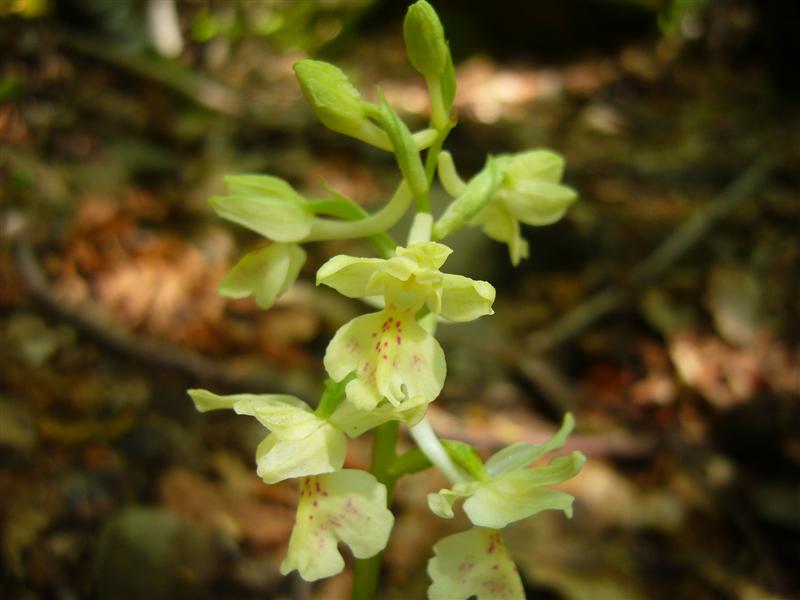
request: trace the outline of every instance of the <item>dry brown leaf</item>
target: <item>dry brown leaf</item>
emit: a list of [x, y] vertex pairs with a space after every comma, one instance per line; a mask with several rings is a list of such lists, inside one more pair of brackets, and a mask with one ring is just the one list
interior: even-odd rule
[[161, 498], [164, 505], [206, 527], [226, 533], [235, 539], [244, 539], [257, 548], [264, 548], [284, 543], [288, 540], [294, 523], [294, 512], [286, 507], [273, 504], [241, 494], [209, 481], [185, 469], [175, 468], [166, 473], [162, 478], [159, 485]]

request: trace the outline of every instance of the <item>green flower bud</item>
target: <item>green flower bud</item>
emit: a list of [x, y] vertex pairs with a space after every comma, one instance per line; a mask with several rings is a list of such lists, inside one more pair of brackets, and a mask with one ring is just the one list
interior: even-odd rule
[[379, 148], [391, 149], [391, 144], [386, 134], [376, 125], [366, 118], [365, 111], [369, 104], [364, 100], [345, 74], [337, 67], [329, 63], [307, 59], [294, 63], [294, 69], [304, 95], [319, 119], [328, 129], [356, 138]]
[[365, 119], [362, 97], [347, 76], [339, 68], [327, 62], [312, 60], [300, 60], [294, 64], [295, 73], [304, 95], [319, 119], [327, 127], [338, 132], [348, 134], [359, 129]]
[[425, 77], [431, 79], [438, 78], [442, 73], [447, 65], [449, 53], [441, 23], [433, 7], [424, 0], [420, 0], [409, 7], [404, 22], [404, 37], [409, 60], [414, 68]]

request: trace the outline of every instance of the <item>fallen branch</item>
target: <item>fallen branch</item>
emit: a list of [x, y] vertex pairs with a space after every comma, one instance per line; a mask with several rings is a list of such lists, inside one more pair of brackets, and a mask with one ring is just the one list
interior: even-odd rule
[[106, 41], [98, 40], [89, 36], [65, 30], [61, 30], [53, 33], [58, 42], [66, 48], [108, 63], [125, 70], [139, 77], [153, 81], [169, 89], [196, 104], [211, 111], [234, 117], [242, 117], [244, 112], [244, 104], [239, 94], [234, 90], [220, 83], [197, 73], [188, 70], [175, 61], [131, 53]]
[[125, 330], [109, 318], [103, 318], [104, 310], [99, 304], [84, 301], [80, 306], [67, 306], [53, 291], [30, 243], [25, 239], [26, 233], [22, 231], [16, 240], [15, 251], [17, 268], [33, 299], [45, 309], [108, 348], [138, 361], [159, 367], [165, 367], [185, 374], [198, 383], [211, 383], [226, 389], [281, 392], [294, 394], [307, 399], [317, 398], [320, 392], [307, 382], [301, 371], [283, 371], [264, 363], [257, 366], [232, 363], [228, 360], [211, 359], [195, 352], [162, 341], [141, 338]]
[[774, 154], [764, 154], [721, 193], [680, 226], [646, 258], [632, 269], [626, 286], [608, 288], [592, 296], [584, 302], [549, 325], [531, 333], [528, 337], [526, 346], [528, 351], [537, 354], [545, 352], [573, 338], [603, 317], [613, 312], [647, 286], [659, 278], [677, 261], [704, 238], [709, 230], [749, 198], [766, 180], [775, 161]]

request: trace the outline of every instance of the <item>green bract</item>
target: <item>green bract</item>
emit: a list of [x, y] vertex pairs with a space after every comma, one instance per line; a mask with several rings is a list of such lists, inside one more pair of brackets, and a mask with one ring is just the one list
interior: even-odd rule
[[385, 486], [377, 481], [373, 475], [359, 470], [343, 470], [331, 474], [307, 477], [301, 481], [301, 491], [294, 528], [290, 540], [287, 555], [281, 565], [281, 573], [285, 575], [294, 570], [298, 571], [303, 579], [310, 581], [334, 575], [342, 571], [344, 561], [337, 547], [338, 542], [342, 542], [348, 546], [356, 558], [368, 558], [383, 550], [388, 540], [394, 520], [392, 512], [387, 509], [387, 491]]
[[561, 510], [571, 518], [573, 497], [563, 492], [546, 489], [545, 486], [561, 483], [575, 476], [580, 470], [586, 459], [579, 451], [554, 459], [546, 466], [525, 468], [529, 464], [550, 451], [562, 447], [574, 424], [572, 417], [568, 413], [560, 430], [552, 439], [538, 447], [527, 444], [516, 444], [499, 452], [490, 458], [485, 465], [487, 478], [477, 481], [455, 484], [452, 489], [444, 489], [428, 497], [429, 506], [434, 513], [445, 518], [453, 518], [452, 506], [459, 498], [466, 497], [464, 511], [474, 525], [499, 529], [510, 523], [533, 515], [544, 510]]
[[248, 253], [236, 264], [220, 283], [219, 291], [222, 296], [238, 299], [253, 295], [258, 306], [265, 309], [270, 308], [281, 295], [295, 282], [306, 259], [306, 253], [301, 247], [295, 244], [274, 243], [269, 246]]
[[564, 161], [558, 154], [544, 150], [535, 150], [513, 155], [503, 155], [496, 158], [498, 170], [502, 173], [502, 181], [488, 204], [475, 216], [474, 223], [482, 226], [488, 237], [508, 244], [512, 262], [515, 266], [523, 258], [528, 257], [528, 244], [520, 235], [520, 223], [531, 225], [549, 225], [561, 219], [569, 206], [578, 198], [571, 188], [559, 184], [563, 173]]
[[472, 178], [453, 202], [449, 205], [444, 213], [434, 225], [433, 234], [434, 239], [440, 240], [461, 227], [476, 215], [489, 201], [496, 190], [501, 181], [501, 174], [494, 161], [490, 158], [483, 169]]
[[288, 395], [267, 395], [239, 394], [227, 396], [219, 396], [205, 390], [188, 390], [199, 412], [219, 409], [232, 408], [236, 413], [253, 416], [271, 432], [259, 445], [256, 452], [257, 473], [267, 483], [274, 483], [287, 479], [336, 471], [342, 467], [346, 452], [346, 436], [340, 429], [315, 415], [303, 401]]
[[474, 596], [479, 600], [516, 600], [525, 598], [523, 586], [515, 565], [508, 553], [500, 532], [490, 529], [476, 528], [449, 536], [439, 541], [434, 547], [434, 556], [428, 561], [428, 573], [432, 581], [427, 593], [430, 600], [465, 600]]
[[313, 214], [306, 205], [306, 200], [285, 181], [279, 178], [265, 175], [237, 175], [224, 178], [230, 195], [213, 197], [208, 201], [219, 216], [248, 228], [270, 239], [280, 242], [297, 242], [302, 240], [310, 233], [313, 220]]

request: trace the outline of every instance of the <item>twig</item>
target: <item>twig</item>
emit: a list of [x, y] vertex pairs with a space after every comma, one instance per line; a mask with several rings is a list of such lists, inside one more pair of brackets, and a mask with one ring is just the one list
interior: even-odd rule
[[234, 117], [243, 116], [244, 104], [237, 92], [220, 83], [184, 68], [177, 63], [170, 60], [133, 54], [111, 44], [88, 36], [65, 30], [53, 32], [58, 42], [67, 48], [126, 70], [140, 77], [154, 81], [209, 110]]
[[53, 291], [30, 243], [26, 240], [24, 231], [18, 237], [15, 246], [16, 263], [20, 274], [35, 301], [48, 311], [74, 326], [106, 347], [142, 362], [161, 367], [166, 367], [185, 374], [198, 382], [209, 382], [230, 390], [264, 391], [292, 393], [310, 401], [318, 396], [318, 390], [308, 383], [300, 372], [281, 371], [262, 363], [257, 368], [235, 365], [223, 360], [213, 360], [197, 353], [165, 342], [142, 338], [126, 331], [108, 318], [103, 318], [103, 307], [91, 302], [85, 302], [79, 307], [65, 305]]
[[613, 312], [644, 287], [659, 278], [678, 260], [703, 239], [708, 231], [751, 196], [766, 179], [775, 161], [774, 154], [765, 154], [757, 160], [738, 178], [706, 206], [682, 224], [658, 247], [645, 259], [633, 268], [626, 287], [613, 287], [597, 293], [571, 311], [562, 316], [550, 325], [530, 334], [527, 340], [527, 350], [534, 353], [542, 353], [557, 346], [574, 337], [603, 317]]

